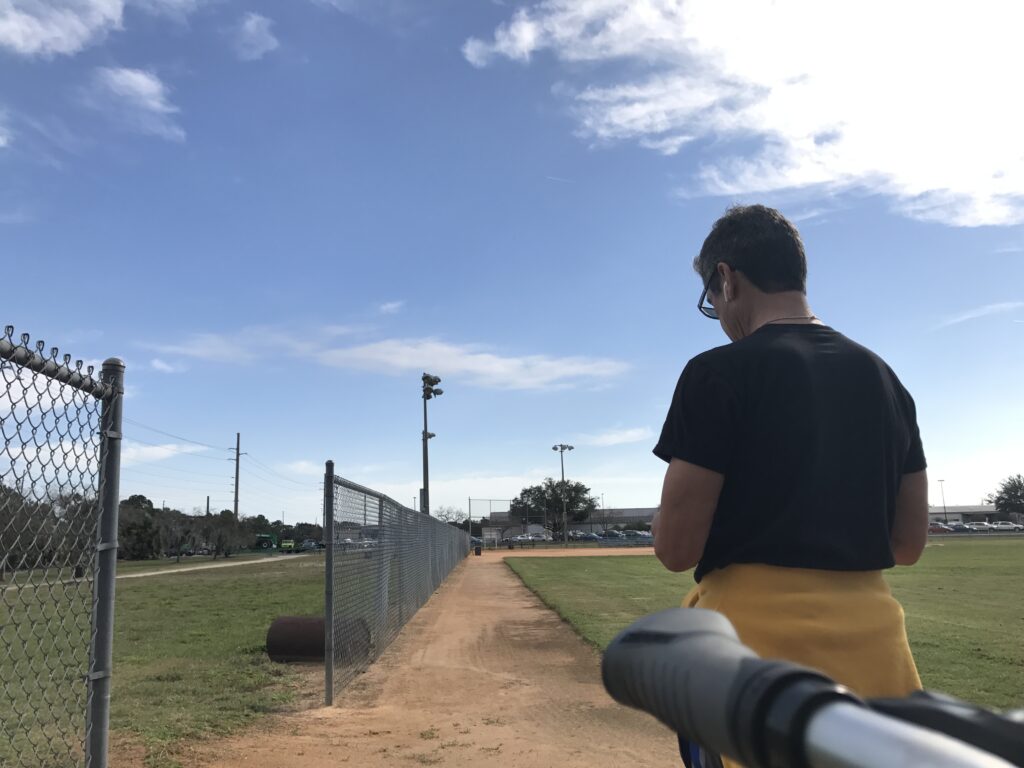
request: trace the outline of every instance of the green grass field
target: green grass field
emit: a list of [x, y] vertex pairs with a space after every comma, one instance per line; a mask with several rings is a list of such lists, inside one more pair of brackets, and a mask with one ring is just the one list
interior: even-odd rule
[[[1024, 540], [944, 540], [931, 543], [917, 566], [890, 570], [889, 580], [906, 613], [909, 637], [926, 687], [955, 695], [976, 703], [999, 708], [1024, 706]], [[692, 574], [670, 574], [652, 557], [509, 558], [505, 561], [541, 599], [571, 624], [585, 639], [602, 649], [619, 630], [641, 615], [677, 605], [692, 585]]]
[[[118, 562], [118, 575], [137, 573], [145, 571], [192, 567], [206, 565], [262, 559], [268, 557], [277, 557], [278, 555], [269, 555], [263, 552], [245, 552], [226, 558], [220, 557], [215, 560], [212, 556], [200, 555], [189, 557], [181, 557], [180, 562], [173, 558], [165, 558], [133, 561], [123, 560]], [[291, 555], [281, 557], [290, 557]]]
[[[266, 712], [284, 708], [300, 697], [322, 696], [318, 670], [270, 663], [265, 652], [265, 635], [271, 621], [279, 615], [323, 615], [323, 558], [288, 556], [270, 563], [119, 580], [117, 584], [111, 724], [114, 766], [123, 750], [144, 753], [147, 766], [169, 768], [179, 765], [182, 750], [199, 738], [227, 734]], [[7, 649], [0, 666], [0, 764], [30, 768], [65, 768], [79, 751], [84, 727], [85, 685], [82, 679], [89, 653], [91, 590], [87, 582], [64, 582], [55, 570], [48, 585], [36, 580], [5, 592], [0, 600], [0, 638]], [[172, 561], [118, 565], [122, 575], [175, 567]]]
[[259, 715], [288, 705], [302, 691], [302, 675], [293, 667], [271, 663], [265, 653], [265, 634], [272, 620], [281, 615], [323, 615], [323, 558], [286, 558], [272, 564], [208, 570], [118, 581], [111, 722], [113, 737], [143, 746], [149, 765], [160, 768], [178, 765], [179, 748], [194, 739], [230, 733]]

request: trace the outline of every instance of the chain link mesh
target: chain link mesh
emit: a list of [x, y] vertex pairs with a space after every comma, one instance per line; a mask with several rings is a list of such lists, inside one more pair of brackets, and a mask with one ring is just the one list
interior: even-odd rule
[[432, 517], [409, 509], [383, 495], [340, 478], [333, 478], [333, 524], [326, 527], [333, 565], [326, 575], [334, 595], [328, 610], [333, 651], [328, 659], [333, 665], [333, 693], [340, 690], [375, 660], [469, 551], [469, 538], [467, 533]]
[[103, 385], [92, 378], [93, 369], [67, 357], [58, 362], [56, 348], [44, 357], [45, 343], [37, 342], [31, 350], [27, 334], [16, 341], [9, 326], [0, 337], [0, 570], [0, 766], [14, 768], [61, 768], [84, 764], [92, 629], [94, 569], [99, 512], [100, 425]]

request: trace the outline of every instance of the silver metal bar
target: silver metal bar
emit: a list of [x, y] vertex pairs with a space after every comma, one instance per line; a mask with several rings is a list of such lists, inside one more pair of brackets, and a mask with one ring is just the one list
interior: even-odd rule
[[111, 394], [102, 404], [99, 485], [101, 496], [101, 509], [98, 531], [91, 654], [90, 652], [86, 753], [86, 768], [107, 768], [113, 635], [114, 631], [114, 603], [116, 578], [121, 436], [125, 365], [120, 359], [112, 358], [104, 362], [101, 373], [104, 389]]
[[342, 487], [358, 493], [360, 493], [372, 498], [378, 499], [402, 509], [412, 509], [401, 504], [390, 497], [380, 492], [354, 482], [342, 477], [335, 475], [333, 481], [336, 486]]
[[98, 399], [107, 399], [112, 393], [110, 385], [101, 380], [97, 380], [88, 374], [59, 362], [55, 359], [46, 357], [21, 345], [16, 345], [0, 334], [0, 358], [11, 362], [91, 395]]
[[324, 626], [325, 636], [324, 659], [325, 687], [325, 706], [333, 705], [334, 681], [334, 522], [334, 489], [335, 485], [334, 462], [329, 460], [326, 464], [324, 484], [324, 511], [323, 532], [325, 548], [325, 583]]
[[814, 768], [895, 768], [925, 766], [932, 768], [1012, 768], [1011, 764], [977, 748], [933, 730], [899, 721], [854, 704], [842, 702], [824, 707], [810, 719], [805, 734], [805, 747], [809, 764]]

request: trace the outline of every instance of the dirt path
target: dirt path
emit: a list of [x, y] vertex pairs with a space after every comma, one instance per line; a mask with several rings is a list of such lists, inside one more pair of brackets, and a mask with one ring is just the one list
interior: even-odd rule
[[590, 557], [613, 556], [654, 556], [653, 547], [645, 547], [573, 548], [554, 548], [534, 549], [528, 548], [509, 550], [507, 548], [482, 551], [482, 557], [503, 559], [507, 557]]
[[244, 736], [199, 747], [200, 764], [214, 768], [325, 768], [346, 765], [374, 768], [411, 764], [460, 766], [475, 763], [491, 768], [670, 766], [679, 765], [674, 736], [649, 717], [614, 704], [600, 685], [598, 654], [531, 594], [502, 562], [502, 557], [470, 557], [417, 615], [376, 664], [337, 698], [336, 706], [274, 717]]

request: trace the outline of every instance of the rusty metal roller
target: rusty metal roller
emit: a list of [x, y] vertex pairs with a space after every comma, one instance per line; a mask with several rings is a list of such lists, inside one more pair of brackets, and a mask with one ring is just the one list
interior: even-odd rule
[[273, 662], [322, 662], [324, 658], [325, 634], [323, 617], [295, 616], [282, 616], [273, 621], [267, 632], [266, 645], [268, 655]]

